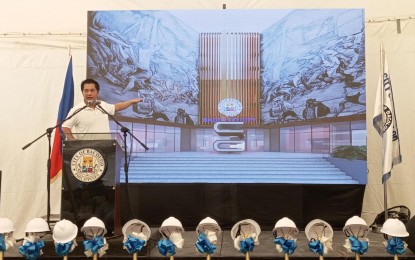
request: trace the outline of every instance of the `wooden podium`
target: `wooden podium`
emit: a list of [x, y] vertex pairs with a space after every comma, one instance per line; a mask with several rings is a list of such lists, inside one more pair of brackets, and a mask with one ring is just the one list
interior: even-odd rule
[[122, 234], [121, 229], [120, 181], [120, 170], [122, 155], [122, 150], [116, 140], [75, 140], [75, 141], [63, 141], [63, 172], [62, 187], [61, 218], [70, 220], [79, 227], [83, 226], [86, 220], [92, 217], [96, 217], [100, 219], [104, 222], [109, 234], [118, 235]]

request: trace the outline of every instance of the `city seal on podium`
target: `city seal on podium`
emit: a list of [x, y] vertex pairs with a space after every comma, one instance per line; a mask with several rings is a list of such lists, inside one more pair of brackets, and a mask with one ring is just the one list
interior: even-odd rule
[[71, 160], [71, 171], [74, 177], [78, 180], [82, 182], [91, 183], [101, 179], [104, 175], [108, 166], [104, 157], [100, 152], [95, 149], [91, 148], [83, 148], [74, 154]]

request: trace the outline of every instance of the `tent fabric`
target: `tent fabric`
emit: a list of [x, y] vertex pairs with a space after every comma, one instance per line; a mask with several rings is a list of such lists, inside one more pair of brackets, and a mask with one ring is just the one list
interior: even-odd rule
[[[69, 46], [73, 57], [73, 71], [75, 87], [75, 104], [81, 100], [80, 83], [86, 76], [86, 27], [88, 10], [179, 9], [222, 9], [225, 3], [227, 9], [340, 8], [364, 8], [366, 16], [367, 122], [368, 166], [368, 183], [366, 187], [363, 204], [363, 217], [369, 224], [383, 208], [383, 187], [381, 181], [382, 155], [381, 151], [382, 143], [371, 123], [373, 113], [375, 92], [380, 71], [380, 44], [382, 43], [387, 54], [394, 92], [395, 107], [399, 125], [403, 162], [395, 167], [391, 178], [388, 182], [388, 207], [396, 205], [406, 205], [415, 213], [414, 187], [415, 178], [415, 140], [411, 132], [414, 123], [415, 103], [412, 98], [415, 93], [413, 88], [415, 65], [415, 13], [415, 2], [408, 0], [393, 1], [381, 0], [354, 1], [346, 0], [320, 0], [312, 1], [292, 0], [288, 1], [244, 0], [235, 1], [227, 0], [176, 0], [164, 1], [124, 0], [120, 1], [104, 0], [81, 1], [45, 0], [33, 1], [29, 0], [15, 1], [0, 0], [0, 69], [1, 89], [0, 104], [0, 148], [0, 169], [2, 173], [1, 190], [0, 217], [7, 217], [13, 219], [17, 228], [16, 237], [23, 237], [23, 228], [30, 219], [46, 215], [47, 138], [43, 137], [23, 151], [23, 146], [37, 138], [55, 123], [69, 56]], [[60, 180], [52, 184], [52, 214], [60, 214]], [[400, 32], [398, 32], [397, 19], [400, 19]]]

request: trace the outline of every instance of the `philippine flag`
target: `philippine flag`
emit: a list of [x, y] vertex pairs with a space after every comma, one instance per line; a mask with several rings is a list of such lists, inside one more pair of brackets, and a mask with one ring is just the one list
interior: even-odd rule
[[[69, 62], [67, 70], [65, 79], [63, 92], [60, 103], [58, 113], [57, 124], [59, 124], [67, 117], [68, 113], [74, 104], [74, 85], [73, 76], [72, 59], [71, 55]], [[55, 132], [53, 147], [51, 154], [50, 180], [53, 183], [56, 179], [62, 172], [62, 141], [64, 140], [64, 136], [60, 126], [58, 127]]]

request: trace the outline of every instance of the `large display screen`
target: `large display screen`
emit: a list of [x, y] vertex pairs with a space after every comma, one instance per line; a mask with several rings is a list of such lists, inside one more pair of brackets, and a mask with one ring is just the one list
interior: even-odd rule
[[141, 96], [144, 101], [116, 114], [117, 118], [131, 128], [132, 132], [151, 148], [146, 152], [134, 141], [129, 147], [138, 156], [137, 169], [140, 174], [131, 173], [130, 181], [144, 182], [287, 183], [316, 183], [365, 184], [367, 180], [366, 145], [366, 120], [364, 11], [360, 9], [294, 9], [290, 10], [166, 10], [94, 11], [88, 12], [88, 35], [87, 76], [100, 82], [100, 98], [111, 104]]

